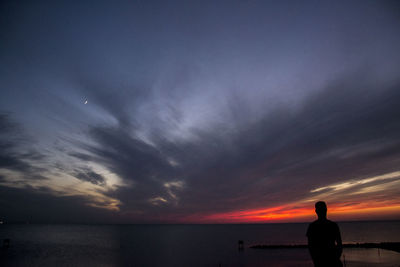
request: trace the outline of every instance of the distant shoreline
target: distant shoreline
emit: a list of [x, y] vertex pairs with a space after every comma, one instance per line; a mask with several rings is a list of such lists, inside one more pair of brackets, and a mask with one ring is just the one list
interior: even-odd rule
[[[280, 222], [276, 221], [266, 222], [232, 222], [218, 223], [212, 222], [208, 223], [184, 222], [164, 222], [166, 223], [158, 222], [143, 222], [121, 223], [113, 223], [101, 222], [97, 223], [91, 222], [54, 222], [32, 221], [21, 221], [15, 220], [7, 221], [3, 220], [3, 225], [65, 225], [92, 225], [96, 226], [101, 225], [137, 225], [267, 225], [300, 224], [309, 224], [311, 221], [289, 222]], [[383, 219], [381, 220], [377, 219], [375, 220], [352, 220], [336, 221], [339, 225], [343, 223], [345, 224], [350, 223], [379, 223], [396, 222], [400, 222], [400, 219]]]
[[[400, 242], [382, 242], [380, 243], [347, 243], [343, 244], [344, 249], [345, 248], [376, 248], [389, 250], [394, 251], [400, 253]], [[305, 244], [300, 244], [302, 245], [258, 245], [250, 246], [250, 248], [257, 249], [286, 249], [303, 248], [307, 248], [309, 247]]]

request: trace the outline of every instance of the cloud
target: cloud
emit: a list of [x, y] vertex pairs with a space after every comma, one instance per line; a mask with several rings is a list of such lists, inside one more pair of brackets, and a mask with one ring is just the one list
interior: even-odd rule
[[154, 205], [159, 205], [163, 203], [167, 203], [168, 202], [165, 198], [161, 197], [154, 197], [150, 199], [149, 198], [149, 202]]
[[33, 188], [29, 187], [21, 188], [14, 188], [0, 185], [0, 212], [4, 221], [9, 222], [23, 222], [46, 223], [89, 223], [98, 222], [113, 223], [118, 222], [118, 214], [114, 211], [86, 205], [88, 199], [83, 196], [62, 196], [56, 197], [46, 188]]
[[11, 119], [10, 114], [6, 113], [0, 113], [0, 169], [10, 170], [25, 173], [31, 173], [33, 178], [37, 178], [41, 176], [34, 174], [40, 171], [40, 168], [36, 167], [32, 164], [32, 161], [39, 161], [44, 159], [44, 155], [29, 147], [33, 141], [26, 135], [21, 127]]
[[83, 161], [93, 161], [94, 159], [91, 155], [83, 153], [77, 152], [70, 152], [69, 155], [70, 156], [74, 157]]
[[[149, 123], [148, 130], [143, 136], [143, 125], [122, 123], [106, 126], [92, 125], [86, 136], [93, 142], [80, 147], [99, 161], [133, 186], [129, 188], [120, 188], [112, 195], [123, 202], [122, 212], [142, 211], [149, 216], [155, 212], [160, 214], [181, 216], [194, 211], [201, 213], [220, 212], [253, 207], [268, 207], [307, 198], [311, 189], [345, 181], [353, 177], [364, 177], [397, 171], [400, 127], [397, 119], [400, 113], [397, 101], [400, 97], [397, 83], [387, 83], [361, 78], [367, 76], [361, 72], [328, 82], [324, 89], [311, 93], [297, 108], [282, 106], [266, 113], [255, 120], [247, 120], [246, 110], [239, 98], [226, 98], [228, 105], [219, 106], [221, 114], [242, 114], [226, 116], [224, 120], [211, 120], [208, 126], [204, 128], [193, 126], [188, 130], [192, 138], [170, 138], [171, 126], [180, 129], [181, 119], [174, 120], [171, 124], [159, 123], [163, 121], [158, 110], [154, 110], [154, 120]], [[140, 121], [142, 114], [139, 110], [153, 101], [157, 101], [156, 94], [136, 103], [135, 110], [127, 108], [130, 99], [118, 97], [118, 101], [104, 99], [98, 103], [102, 108], [112, 110], [111, 114], [118, 121], [126, 121], [119, 118], [130, 118], [129, 121]], [[177, 118], [185, 117], [185, 109], [176, 108]], [[174, 181], [180, 181], [186, 185], [178, 188], [173, 186]], [[178, 198], [176, 205], [170, 205]], [[166, 103], [173, 101], [167, 98]]]
[[[173, 104], [174, 98], [163, 98], [164, 105], [155, 105], [160, 99], [158, 93], [142, 94], [132, 108], [129, 104], [136, 91], [121, 94], [117, 89], [110, 98], [106, 86], [90, 92], [94, 108], [107, 112], [111, 119], [101, 124], [88, 124], [84, 138], [70, 138], [65, 141], [58, 161], [27, 148], [30, 142], [25, 138], [13, 138], [15, 132], [24, 133], [7, 115], [0, 116], [0, 124], [4, 130], [1, 141], [1, 165], [10, 173], [3, 173], [2, 185], [7, 179], [7, 186], [32, 186], [38, 189], [43, 183], [33, 183], [33, 179], [51, 179], [44, 184], [57, 197], [88, 194], [92, 197], [83, 201], [84, 205], [120, 209], [120, 218], [128, 218], [132, 221], [161, 220], [175, 221], [193, 214], [226, 214], [242, 209], [266, 209], [312, 198], [316, 194], [311, 190], [327, 191], [332, 190], [334, 185], [345, 184], [354, 177], [362, 181], [369, 177], [397, 171], [400, 142], [400, 126], [397, 119], [400, 113], [397, 101], [400, 97], [397, 83], [389, 83], [361, 80], [362, 75], [356, 73], [328, 83], [326, 87], [310, 95], [297, 107], [281, 106], [262, 114], [255, 119], [247, 119], [252, 112], [244, 107], [248, 103], [240, 101], [240, 91], [236, 97], [227, 96], [223, 104], [216, 109], [226, 117], [210, 120], [208, 124], [193, 125], [184, 131], [190, 135], [170, 135], [174, 130], [179, 132], [186, 115], [184, 106], [178, 106], [173, 110], [174, 116], [161, 115], [164, 108]], [[379, 198], [379, 194], [372, 194], [372, 188], [357, 187], [358, 194], [346, 195], [346, 201], [363, 201], [366, 194]], [[54, 178], [58, 175], [72, 183], [74, 177], [82, 182], [78, 187], [60, 187]], [[381, 185], [375, 185], [376, 192], [390, 192], [395, 199], [399, 193]], [[10, 172], [16, 172], [25, 177], [13, 180], [11, 185]], [[86, 92], [95, 87], [89, 83], [78, 87]], [[143, 113], [143, 107], [154, 107], [154, 114]], [[42, 170], [45, 166], [52, 169], [52, 174]], [[146, 124], [144, 118], [154, 118]]]
[[[118, 184], [118, 179], [109, 172], [99, 173], [92, 168], [95, 167], [101, 171], [96, 165], [87, 165], [75, 162], [71, 165], [64, 159], [67, 154], [65, 150], [56, 149], [58, 155], [49, 149], [44, 149], [39, 153], [35, 147], [37, 146], [36, 141], [29, 137], [21, 125], [14, 121], [9, 113], [0, 114], [0, 125], [2, 130], [0, 134], [0, 175], [0, 185], [18, 190], [43, 194], [47, 194], [46, 198], [52, 198], [56, 201], [57, 198], [69, 199], [70, 198], [82, 199], [80, 205], [85, 206], [89, 206], [111, 210], [118, 210], [121, 203], [117, 200], [106, 195], [107, 191], [112, 191], [116, 184]], [[9, 201], [4, 193], [2, 197], [4, 201]], [[81, 183], [77, 185], [76, 178], [86, 183]], [[70, 153], [76, 157], [76, 153]]]
[[105, 183], [105, 178], [101, 175], [89, 169], [83, 169], [85, 170], [80, 170], [73, 174], [74, 176], [75, 177], [83, 181], [87, 181], [93, 184], [98, 185], [104, 185]]
[[394, 179], [396, 180], [400, 178], [400, 172], [396, 172], [388, 173], [386, 174], [373, 177], [366, 178], [358, 180], [352, 180], [332, 185], [330, 185], [318, 188], [311, 190], [311, 193], [314, 193], [322, 191], [326, 192], [329, 191], [339, 191], [351, 189], [355, 187], [362, 187], [370, 185], [371, 183], [382, 182], [384, 183], [388, 181], [387, 180], [391, 181]]
[[[284, 4], [238, 2], [234, 4], [176, 5], [168, 3], [154, 15], [154, 5], [129, 3], [112, 6], [100, 4], [88, 11], [88, 4], [22, 5], [8, 3], [2, 12], [4, 20], [1, 34], [10, 37], [0, 53], [4, 68], [0, 68], [0, 78], [4, 87], [0, 103], [5, 109], [14, 111], [19, 123], [13, 122], [8, 114], [0, 114], [0, 183], [15, 187], [48, 188], [54, 197], [81, 196], [82, 204], [117, 209], [130, 220], [172, 220], [192, 214], [227, 213], [240, 209], [275, 207], [305, 199], [318, 187], [331, 192], [330, 186], [398, 171], [400, 144], [398, 62], [398, 18], [387, 10], [390, 5], [380, 3], [333, 5], [328, 9], [323, 5], [300, 5], [296, 8]], [[37, 40], [29, 46], [20, 40]], [[24, 134], [32, 134], [38, 141], [34, 142]], [[284, 18], [289, 9], [291, 20]], [[352, 70], [367, 65], [360, 72]], [[396, 197], [399, 193], [385, 189]], [[219, 10], [229, 15], [221, 17]]]

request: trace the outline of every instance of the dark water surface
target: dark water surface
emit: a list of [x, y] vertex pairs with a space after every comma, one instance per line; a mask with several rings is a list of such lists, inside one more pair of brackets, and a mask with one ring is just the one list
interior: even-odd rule
[[[42, 224], [18, 225], [0, 225], [0, 240], [8, 237], [11, 241], [10, 248], [1, 250], [0, 266], [220, 266], [312, 266], [307, 249], [254, 250], [247, 247], [257, 244], [306, 244], [305, 234], [308, 224], [297, 224], [253, 224], [231, 225], [46, 225]], [[339, 224], [344, 242], [400, 242], [400, 221], [391, 222], [345, 222]], [[390, 251], [374, 249], [346, 249], [344, 253], [347, 266], [400, 266], [400, 253]], [[238, 251], [238, 240], [244, 240], [245, 251]]]

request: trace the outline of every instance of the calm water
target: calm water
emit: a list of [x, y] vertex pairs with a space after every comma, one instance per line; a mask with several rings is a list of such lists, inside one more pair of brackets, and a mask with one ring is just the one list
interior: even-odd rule
[[[0, 251], [0, 266], [220, 266], [278, 266], [312, 266], [307, 249], [254, 250], [247, 247], [256, 244], [306, 244], [305, 234], [308, 224], [259, 224], [257, 225], [0, 225], [0, 239], [11, 238], [11, 245], [9, 249]], [[400, 222], [349, 222], [339, 224], [344, 242], [400, 242]], [[390, 251], [374, 249], [345, 249], [346, 266], [400, 266], [400, 253]], [[245, 248], [243, 252], [238, 252], [238, 240], [244, 240]]]

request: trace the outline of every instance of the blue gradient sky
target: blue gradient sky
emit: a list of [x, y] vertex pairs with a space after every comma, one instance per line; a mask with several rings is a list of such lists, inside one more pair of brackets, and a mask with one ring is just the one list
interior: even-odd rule
[[[9, 220], [100, 222], [195, 222], [242, 221], [228, 217], [240, 211], [312, 209], [313, 201], [322, 198], [337, 209], [377, 207], [362, 213], [336, 215], [338, 219], [377, 219], [398, 218], [400, 207], [400, 121], [400, 75], [400, 5], [395, 1], [168, 1], [99, 1], [94, 4], [89, 1], [2, 1], [0, 5], [0, 148], [0, 217]], [[243, 217], [243, 221], [258, 221], [268, 217]], [[281, 219], [295, 221], [305, 218], [294, 215]]]

